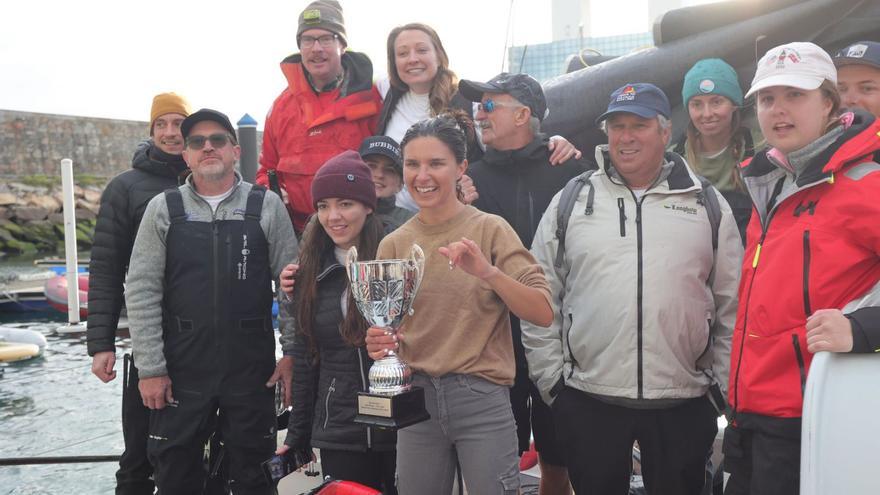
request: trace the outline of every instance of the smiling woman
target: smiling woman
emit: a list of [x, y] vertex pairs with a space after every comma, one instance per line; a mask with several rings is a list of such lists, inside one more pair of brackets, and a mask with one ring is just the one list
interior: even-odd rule
[[312, 183], [311, 190], [317, 214], [311, 217], [304, 232], [298, 265], [291, 265], [285, 270], [296, 271], [296, 279], [292, 302], [286, 303], [281, 314], [282, 344], [286, 359], [293, 358], [292, 399], [293, 408], [285, 444], [277, 452], [284, 453], [291, 449], [312, 457], [311, 448], [320, 448], [323, 474], [334, 478], [355, 481], [392, 495], [397, 493], [394, 485], [396, 436], [393, 431], [376, 429], [355, 422], [357, 391], [366, 391], [366, 378], [371, 361], [363, 348], [366, 323], [358, 311], [349, 290], [343, 260], [348, 248], [355, 246], [362, 259], [373, 260], [383, 232], [382, 222], [375, 214], [376, 196], [369, 169], [355, 151], [346, 151], [328, 160], [318, 171]]
[[[515, 493], [519, 486], [517, 440], [508, 389], [513, 382], [515, 371], [509, 313], [544, 326], [553, 320], [547, 283], [543, 273], [510, 225], [500, 217], [484, 213], [457, 200], [456, 182], [466, 169], [464, 119], [443, 115], [413, 125], [403, 138], [404, 178], [420, 208], [418, 215], [384, 238], [377, 252], [377, 259], [402, 258], [417, 243], [426, 253], [425, 273], [411, 315], [404, 319], [399, 356], [413, 368], [413, 384], [423, 388], [430, 419], [398, 431], [398, 487], [402, 493], [449, 495], [457, 459], [469, 492], [489, 495]], [[397, 350], [398, 343], [381, 328], [371, 327], [367, 332], [367, 348], [373, 359], [382, 358], [388, 350]]]

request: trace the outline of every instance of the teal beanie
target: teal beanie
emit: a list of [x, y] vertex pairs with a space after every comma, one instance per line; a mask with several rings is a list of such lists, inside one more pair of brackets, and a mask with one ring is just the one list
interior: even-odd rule
[[715, 94], [727, 97], [737, 106], [741, 106], [743, 102], [743, 93], [739, 85], [736, 72], [729, 64], [717, 58], [699, 60], [685, 75], [682, 91], [682, 100], [685, 107], [692, 97], [703, 94]]

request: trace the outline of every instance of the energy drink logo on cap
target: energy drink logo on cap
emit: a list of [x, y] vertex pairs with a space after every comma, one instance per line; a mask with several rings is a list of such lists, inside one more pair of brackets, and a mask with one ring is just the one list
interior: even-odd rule
[[[797, 51], [790, 48], [784, 48], [780, 52], [776, 58], [776, 69], [784, 69], [787, 60], [789, 60], [793, 63], [800, 63], [801, 58]], [[767, 61], [772, 63], [772, 59]]]
[[321, 21], [321, 14], [320, 10], [316, 9], [311, 9], [303, 11], [303, 22], [310, 25], [313, 24], [319, 24]]
[[626, 101], [633, 101], [636, 96], [636, 89], [631, 85], [626, 87], [616, 99], [617, 102]]

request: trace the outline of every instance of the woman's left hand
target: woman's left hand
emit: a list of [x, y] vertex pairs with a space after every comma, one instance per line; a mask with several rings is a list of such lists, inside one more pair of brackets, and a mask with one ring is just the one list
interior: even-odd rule
[[822, 309], [816, 311], [807, 319], [806, 328], [806, 338], [808, 349], [812, 354], [821, 351], [840, 352], [850, 352], [853, 347], [852, 323], [839, 309]]
[[572, 158], [578, 159], [581, 158], [582, 154], [573, 144], [563, 137], [558, 135], [555, 135], [549, 138], [548, 148], [551, 152], [551, 155], [549, 159], [551, 165], [558, 165], [563, 163]]
[[497, 268], [490, 264], [476, 243], [469, 239], [462, 237], [461, 241], [452, 242], [448, 246], [439, 248], [439, 253], [449, 259], [449, 264], [450, 270], [458, 266], [467, 273], [480, 279], [485, 280], [493, 275], [497, 272]]

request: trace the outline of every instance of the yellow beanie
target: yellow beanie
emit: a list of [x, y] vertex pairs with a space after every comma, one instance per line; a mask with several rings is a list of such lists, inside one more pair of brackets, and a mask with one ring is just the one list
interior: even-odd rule
[[157, 94], [153, 99], [150, 117], [150, 127], [152, 132], [152, 126], [156, 119], [162, 115], [172, 113], [183, 115], [185, 117], [191, 113], [191, 109], [187, 100], [181, 96], [172, 92]]

